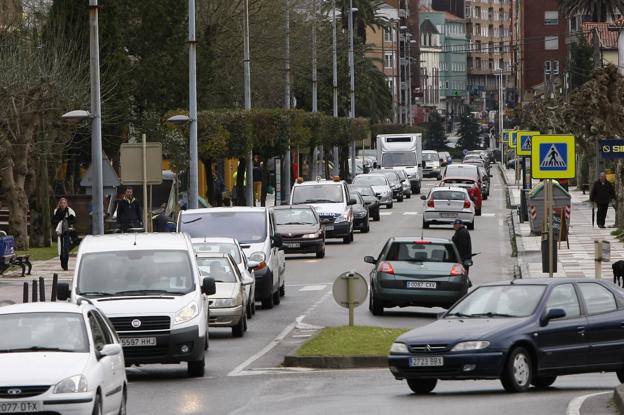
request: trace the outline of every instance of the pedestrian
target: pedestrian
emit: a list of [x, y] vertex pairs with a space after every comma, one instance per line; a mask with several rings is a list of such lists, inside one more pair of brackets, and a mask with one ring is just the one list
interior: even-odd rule
[[261, 199], [262, 185], [262, 165], [260, 161], [256, 159], [254, 164], [253, 171], [253, 177], [254, 201], [254, 205], [259, 204]]
[[71, 236], [74, 231], [73, 227], [75, 223], [76, 217], [75, 211], [68, 206], [68, 202], [66, 198], [60, 198], [53, 213], [52, 222], [57, 234], [57, 250], [60, 260], [62, 269], [66, 271], [68, 270], [69, 253], [71, 249]]
[[468, 275], [469, 267], [465, 265], [465, 262], [472, 259], [472, 247], [470, 234], [466, 227], [460, 219], [456, 219], [453, 224], [455, 232], [452, 238], [452, 242], [454, 243], [458, 250], [462, 263], [466, 269]]
[[124, 233], [131, 228], [140, 228], [143, 226], [142, 215], [142, 210], [138, 200], [133, 197], [133, 188], [129, 186], [125, 190], [123, 198], [117, 202], [117, 221], [120, 227], [121, 232]]
[[597, 208], [597, 224], [599, 228], [605, 228], [605, 221], [610, 201], [615, 199], [615, 192], [612, 184], [606, 180], [606, 172], [601, 172], [597, 181], [593, 185], [590, 194], [590, 201], [596, 204]]

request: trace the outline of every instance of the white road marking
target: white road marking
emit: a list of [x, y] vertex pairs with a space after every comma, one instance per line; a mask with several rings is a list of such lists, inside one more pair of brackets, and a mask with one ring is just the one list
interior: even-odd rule
[[418, 212], [404, 212], [403, 215], [418, 215]]
[[580, 410], [584, 402], [589, 398], [596, 396], [612, 393], [610, 390], [606, 392], [601, 392], [589, 394], [577, 397], [572, 400], [567, 406], [566, 415], [580, 415]]
[[306, 291], [319, 291], [324, 289], [327, 287], [324, 285], [308, 285], [298, 290], [301, 292]]
[[484, 217], [494, 217], [497, 215], [494, 213], [482, 213], [481, 216]]
[[383, 216], [388, 216], [392, 215], [393, 212], [380, 212], [380, 215]]

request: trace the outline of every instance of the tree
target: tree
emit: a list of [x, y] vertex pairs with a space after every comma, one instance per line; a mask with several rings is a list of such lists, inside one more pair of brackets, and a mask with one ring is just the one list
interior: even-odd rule
[[566, 16], [571, 16], [579, 14], [592, 16], [592, 21], [604, 22], [611, 16], [621, 15], [624, 10], [624, 0], [560, 0], [560, 8]]
[[573, 90], [590, 80], [593, 68], [593, 49], [589, 44], [585, 35], [582, 33], [577, 42], [572, 43], [571, 50], [570, 64], [568, 66], [570, 69], [570, 89]]
[[443, 117], [436, 111], [434, 111], [429, 114], [424, 139], [424, 148], [440, 151], [444, 151], [446, 148], [446, 143], [447, 141], [443, 121]]
[[469, 150], [479, 147], [479, 137], [480, 125], [471, 114], [465, 114], [460, 118], [460, 123], [459, 134], [460, 138], [457, 143], [457, 147]]

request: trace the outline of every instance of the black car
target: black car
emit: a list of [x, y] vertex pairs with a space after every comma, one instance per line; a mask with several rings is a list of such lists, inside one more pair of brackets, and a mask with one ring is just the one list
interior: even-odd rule
[[369, 210], [364, 201], [360, 193], [356, 191], [357, 192], [350, 192], [351, 198], [356, 200], [356, 204], [352, 205], [354, 229], [358, 229], [362, 233], [368, 233], [370, 230], [370, 215]]
[[388, 358], [390, 370], [397, 380], [407, 380], [408, 386], [416, 393], [428, 393], [434, 389], [439, 379], [499, 379], [508, 392], [525, 392], [532, 385], [538, 388], [547, 388], [555, 382], [557, 376], [590, 372], [616, 372], [619, 382], [624, 383], [624, 337], [621, 332], [624, 319], [624, 292], [613, 284], [603, 280], [557, 278], [553, 279], [523, 279], [482, 285], [470, 293], [433, 323], [410, 331], [399, 337], [392, 346]]
[[393, 197], [399, 202], [403, 202], [404, 196], [403, 190], [403, 186], [400, 178], [398, 174], [393, 170], [384, 169], [378, 170], [373, 172], [373, 174], [378, 174], [383, 175], [387, 178], [393, 193]]
[[274, 216], [276, 224], [276, 232], [282, 236], [282, 247], [286, 253], [315, 253], [317, 258], [323, 258], [325, 255], [325, 231], [320, 222], [319, 216], [314, 208], [308, 205], [293, 205], [289, 206], [278, 206], [273, 208]]
[[379, 200], [375, 194], [371, 186], [365, 185], [349, 185], [348, 187], [350, 192], [359, 192], [363, 199], [366, 207], [368, 207], [370, 216], [372, 220], [376, 221], [380, 221], [380, 207]]

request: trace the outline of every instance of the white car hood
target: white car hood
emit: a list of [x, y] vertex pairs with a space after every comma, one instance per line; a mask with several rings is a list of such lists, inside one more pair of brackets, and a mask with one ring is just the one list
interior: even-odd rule
[[243, 250], [248, 259], [250, 255], [256, 252], [261, 252], [265, 253], [264, 241], [259, 243], [250, 243], [252, 244], [241, 243], [241, 246]]
[[0, 354], [0, 386], [54, 385], [60, 381], [68, 377], [83, 373], [90, 357], [89, 353], [32, 352], [34, 353], [6, 353]]
[[233, 283], [220, 283], [216, 282], [216, 291], [214, 295], [209, 296], [210, 299], [228, 299], [236, 297], [237, 289], [239, 284]]
[[391, 192], [391, 188], [389, 186], [385, 185], [379, 185], [377, 186], [371, 186], [374, 192], [379, 193], [386, 193]]
[[407, 173], [407, 174], [411, 176], [418, 175], [418, 167], [402, 167]]
[[172, 315], [181, 309], [193, 300], [196, 292], [192, 292], [183, 296], [164, 295], [127, 297], [107, 297], [94, 300], [94, 304], [104, 312], [107, 317], [138, 316], [161, 315]]
[[323, 203], [321, 204], [310, 204], [315, 208], [319, 215], [328, 214], [341, 214], [345, 212], [345, 206], [341, 203]]

